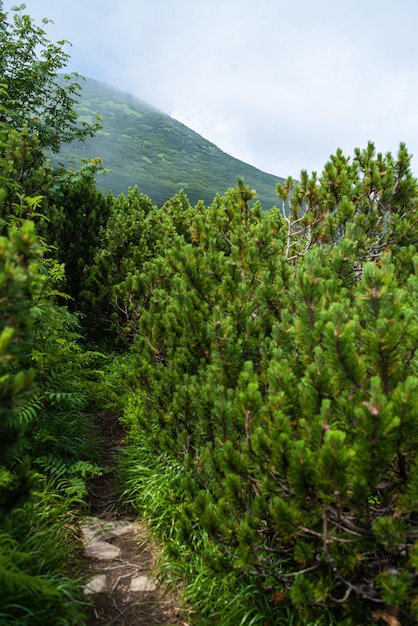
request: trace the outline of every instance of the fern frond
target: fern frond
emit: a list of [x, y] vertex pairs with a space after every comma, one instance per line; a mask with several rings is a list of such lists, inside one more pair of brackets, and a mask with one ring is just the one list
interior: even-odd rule
[[29, 557], [18, 549], [17, 542], [12, 539], [5, 533], [1, 533], [0, 537], [1, 541], [0, 558], [0, 588], [5, 589], [5, 595], [18, 592], [20, 595], [23, 591], [27, 594], [34, 595], [40, 595], [46, 597], [53, 597], [59, 595], [59, 591], [56, 585], [40, 576], [32, 575], [24, 571], [25, 562], [29, 561]]
[[36, 420], [39, 413], [42, 409], [42, 405], [40, 401], [39, 396], [35, 396], [28, 401], [24, 404], [17, 407], [16, 412], [16, 417], [20, 425], [25, 426]]
[[52, 455], [45, 455], [36, 459], [36, 465], [44, 472], [56, 478], [66, 475], [68, 472], [68, 465], [62, 458], [56, 457]]

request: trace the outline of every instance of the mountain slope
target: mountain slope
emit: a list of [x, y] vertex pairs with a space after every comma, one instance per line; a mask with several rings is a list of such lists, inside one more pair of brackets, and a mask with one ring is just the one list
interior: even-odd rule
[[160, 205], [183, 188], [192, 204], [201, 199], [210, 204], [216, 193], [224, 193], [228, 188], [236, 186], [237, 177], [243, 177], [246, 184], [257, 191], [257, 198], [265, 210], [277, 204], [275, 186], [281, 179], [262, 171], [228, 155], [198, 134], [174, 119], [137, 98], [96, 80], [86, 79], [82, 84], [82, 92], [78, 108], [81, 119], [91, 122], [99, 112], [103, 119], [103, 128], [96, 136], [83, 143], [64, 146], [58, 157], [59, 161], [66, 164], [71, 157], [80, 158], [101, 157], [104, 167], [111, 171], [97, 179], [98, 185], [105, 191], [110, 190], [116, 195], [137, 184], [140, 192], [150, 197], [155, 204]]

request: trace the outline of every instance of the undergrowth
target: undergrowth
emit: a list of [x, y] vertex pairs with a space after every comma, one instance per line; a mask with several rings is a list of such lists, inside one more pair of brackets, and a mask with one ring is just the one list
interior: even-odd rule
[[33, 414], [21, 445], [21, 455], [28, 459], [33, 485], [30, 497], [0, 517], [0, 624], [19, 626], [81, 626], [85, 624], [87, 600], [82, 590], [85, 582], [80, 566], [81, 548], [78, 526], [80, 517], [86, 510], [87, 481], [99, 472], [96, 440], [89, 415], [95, 404], [94, 385], [88, 390], [82, 388], [78, 372], [70, 375], [68, 369], [59, 375], [68, 377], [61, 393], [45, 386], [22, 410]]
[[187, 503], [184, 486], [187, 475], [185, 469], [167, 456], [162, 456], [151, 449], [144, 435], [138, 427], [135, 416], [141, 409], [141, 401], [139, 396], [132, 393], [125, 397], [123, 421], [128, 432], [127, 447], [121, 458], [119, 468], [122, 487], [120, 498], [123, 503], [132, 506], [149, 523], [154, 535], [164, 546], [157, 573], [170, 588], [182, 590], [182, 598], [191, 611], [192, 622], [201, 626], [220, 624], [224, 626], [250, 626], [272, 624], [287, 626], [297, 623], [285, 606], [280, 608], [262, 592], [250, 575], [245, 575], [235, 570], [233, 560], [221, 552], [196, 521], [194, 526], [185, 526], [182, 512]]
[[85, 486], [83, 477], [95, 470], [94, 466], [85, 462], [68, 468], [45, 457], [43, 461], [39, 458], [39, 465], [49, 466], [49, 474], [38, 475], [38, 489], [24, 506], [13, 511], [4, 521], [0, 535], [0, 621], [1, 625], [38, 626], [48, 624], [60, 626], [79, 626], [85, 623], [86, 600], [81, 591], [83, 580], [82, 576], [77, 574], [80, 545], [78, 538], [77, 520], [80, 506], [84, 504]]

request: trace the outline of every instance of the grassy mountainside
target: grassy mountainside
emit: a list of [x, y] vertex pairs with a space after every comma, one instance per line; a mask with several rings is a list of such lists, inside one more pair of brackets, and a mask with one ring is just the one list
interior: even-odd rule
[[237, 177], [242, 176], [246, 183], [257, 191], [257, 198], [265, 210], [278, 203], [274, 185], [282, 179], [266, 173], [226, 154], [214, 145], [181, 123], [137, 98], [96, 80], [87, 79], [81, 83], [83, 88], [78, 109], [81, 118], [90, 122], [98, 112], [103, 118], [103, 128], [96, 137], [89, 139], [84, 143], [65, 146], [59, 156], [59, 161], [66, 163], [69, 158], [91, 158], [101, 156], [104, 167], [111, 171], [98, 179], [98, 184], [105, 191], [110, 190], [116, 195], [137, 184], [140, 191], [149, 196], [158, 206], [181, 189], [185, 191], [192, 205], [201, 199], [210, 204], [216, 193], [224, 193], [227, 189], [236, 185]]

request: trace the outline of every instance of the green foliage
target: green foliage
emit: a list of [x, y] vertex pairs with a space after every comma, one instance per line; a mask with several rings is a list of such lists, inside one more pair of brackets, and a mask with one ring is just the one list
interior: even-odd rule
[[63, 268], [56, 260], [43, 258], [44, 246], [35, 233], [34, 222], [17, 220], [15, 225], [9, 225], [8, 235], [0, 238], [0, 395], [0, 531], [2, 542], [0, 553], [0, 617], [3, 624], [44, 624], [47, 619], [57, 624], [81, 624], [83, 619], [82, 600], [78, 590], [79, 583], [70, 580], [63, 569], [69, 562], [75, 544], [69, 541], [70, 508], [82, 505], [86, 490], [86, 479], [97, 472], [98, 468], [92, 463], [94, 442], [85, 411], [88, 399], [79, 381], [92, 355], [81, 352], [77, 320], [65, 307], [57, 304], [55, 299], [64, 297], [58, 286], [64, 277]]
[[[100, 229], [107, 217], [104, 198], [95, 190], [93, 175], [98, 169], [98, 162], [87, 163], [77, 172], [53, 172], [45, 160], [45, 147], [56, 151], [61, 143], [92, 134], [97, 125], [78, 124], [73, 107], [78, 87], [73, 81], [63, 87], [55, 84], [56, 72], [68, 58], [59, 45], [49, 44], [42, 30], [34, 26], [30, 18], [22, 14], [23, 6], [15, 12], [14, 27], [7, 23], [5, 14], [0, 15], [0, 37], [2, 56], [0, 62], [2, 103], [0, 107], [0, 549], [0, 623], [5, 624], [43, 624], [47, 622], [64, 626], [84, 623], [84, 601], [80, 581], [74, 571], [74, 556], [78, 548], [74, 512], [85, 505], [86, 480], [97, 473], [95, 441], [86, 410], [93, 395], [85, 379], [101, 355], [82, 348], [79, 321], [64, 304], [69, 298], [62, 287], [70, 287], [74, 296], [78, 295], [77, 273], [92, 260]], [[83, 248], [74, 229], [84, 232]], [[47, 243], [59, 246], [57, 255]], [[68, 275], [64, 274], [64, 258], [68, 263]]]
[[96, 475], [101, 470], [96, 464], [80, 459], [72, 462], [48, 453], [46, 456], [36, 458], [35, 466], [44, 473], [45, 491], [51, 492], [55, 491], [59, 497], [64, 496], [71, 499], [71, 506], [77, 504], [84, 505], [87, 492], [86, 480]]
[[27, 461], [22, 458], [18, 461], [22, 432], [36, 413], [38, 406], [35, 400], [34, 372], [30, 365], [30, 346], [33, 335], [34, 303], [40, 296], [45, 282], [39, 271], [39, 262], [41, 255], [39, 243], [34, 233], [33, 224], [28, 222], [19, 229], [10, 229], [10, 237], [1, 237], [0, 242], [0, 299], [2, 304], [0, 318], [0, 426], [1, 430], [0, 459], [1, 480], [0, 485], [0, 513], [17, 504], [28, 492], [31, 485], [31, 480]]
[[85, 277], [85, 289], [81, 295], [82, 306], [84, 311], [89, 313], [90, 330], [102, 335], [111, 328], [123, 343], [129, 342], [136, 331], [136, 319], [139, 309], [149, 307], [152, 293], [162, 278], [168, 274], [169, 270], [164, 259], [164, 252], [176, 234], [185, 237], [192, 212], [186, 196], [182, 193], [172, 199], [159, 209], [135, 187], [113, 201], [110, 216], [101, 237], [101, 246], [98, 250], [93, 264], [89, 267]]
[[65, 41], [60, 41], [55, 44], [47, 40], [45, 30], [35, 24], [29, 15], [23, 13], [25, 5], [14, 9], [12, 24], [7, 21], [7, 14], [0, 13], [0, 45], [2, 52], [0, 63], [0, 83], [7, 93], [7, 100], [0, 110], [0, 123], [21, 131], [27, 128], [31, 136], [37, 136], [42, 149], [49, 148], [57, 152], [61, 144], [93, 135], [99, 128], [99, 124], [78, 123], [78, 115], [74, 109], [81, 86], [76, 82], [80, 77], [76, 74], [66, 76], [64, 87], [56, 82], [57, 72], [63, 69], [67, 63], [69, 55], [64, 51]]
[[[0, 13], [0, 45], [2, 52], [0, 63], [0, 87], [3, 98], [0, 108], [0, 234], [9, 221], [28, 219], [36, 221], [39, 235], [44, 237], [47, 243], [56, 247], [58, 259], [68, 262], [66, 287], [72, 297], [77, 297], [80, 287], [78, 276], [92, 259], [99, 229], [107, 219], [104, 197], [96, 191], [93, 176], [101, 170], [100, 159], [91, 159], [80, 167], [77, 172], [51, 168], [46, 158], [46, 150], [57, 152], [62, 144], [91, 137], [101, 127], [97, 122], [89, 123], [80, 119], [75, 109], [81, 88], [78, 82], [79, 74], [68, 75], [58, 80], [57, 72], [67, 65], [68, 55], [64, 49], [66, 40], [51, 44], [42, 28], [35, 25], [30, 16], [24, 13], [25, 5], [13, 8], [13, 20], [9, 22], [7, 13]], [[80, 245], [80, 232], [88, 239]]]
[[42, 196], [46, 193], [51, 176], [50, 168], [46, 165], [38, 137], [29, 133], [26, 128], [21, 131], [9, 126], [3, 126], [0, 121], [0, 186], [2, 190], [2, 196], [0, 200], [0, 228], [3, 229], [5, 223], [12, 218], [22, 219], [27, 218], [31, 219], [36, 218], [42, 205]]
[[73, 300], [69, 303], [72, 309], [80, 309], [79, 297], [84, 285], [84, 279], [88, 276], [95, 254], [103, 243], [100, 238], [101, 230], [106, 224], [114, 201], [111, 196], [106, 197], [96, 188], [95, 175], [102, 171], [101, 160], [97, 158], [80, 164], [76, 170], [59, 170], [54, 172], [47, 198], [48, 206], [45, 210], [45, 216], [48, 223], [44, 226], [45, 238], [53, 250], [53, 254], [61, 263], [65, 264], [65, 291]]
[[138, 429], [138, 416], [143, 410], [142, 403], [136, 395], [129, 394], [125, 406], [123, 422], [130, 432], [128, 443], [132, 443], [121, 458], [120, 470], [125, 486], [120, 498], [124, 504], [138, 505], [141, 501], [141, 511], [156, 527], [160, 527], [163, 533], [170, 527], [178, 504], [182, 498], [182, 467], [178, 464], [171, 464], [163, 457], [157, 458], [150, 454], [143, 432]]
[[352, 161], [339, 150], [325, 166], [319, 181], [315, 172], [310, 178], [305, 170], [301, 172], [301, 182], [297, 184], [290, 178], [283, 184], [277, 184], [277, 193], [282, 202], [282, 212], [287, 225], [286, 259], [294, 262], [313, 247], [337, 243], [346, 236], [357, 245], [359, 260], [378, 259], [385, 250], [399, 250], [399, 247], [414, 244], [418, 217], [416, 205], [417, 193], [417, 183], [411, 173], [410, 166], [411, 157], [407, 151], [405, 145], [401, 143], [396, 159], [389, 153], [384, 156], [380, 153], [376, 154], [374, 144], [370, 142], [364, 151], [357, 148]]
[[[260, 340], [269, 329], [270, 307], [278, 307], [281, 297], [279, 291], [290, 276], [283, 264], [271, 262], [278, 258], [282, 245], [276, 234], [281, 228], [281, 218], [274, 212], [261, 216], [258, 206], [249, 211], [237, 212], [234, 202], [242, 197], [232, 190], [226, 199], [217, 198], [211, 210], [197, 205], [191, 228], [192, 243], [186, 243], [180, 238], [174, 239], [171, 248], [164, 252], [169, 264], [169, 281], [166, 274], [156, 297], [151, 300], [149, 308], [136, 315], [140, 322], [135, 349], [144, 364], [138, 370], [143, 386], [149, 391], [150, 407], [156, 402], [161, 408], [161, 415], [158, 422], [159, 428], [151, 433], [156, 446], [173, 446], [179, 453], [182, 460], [203, 441], [210, 441], [214, 445], [217, 437], [223, 438], [236, 429], [230, 408], [237, 402], [232, 390], [238, 383], [242, 363], [251, 361], [257, 366], [261, 361]], [[214, 409], [207, 401], [210, 389], [226, 399]], [[161, 363], [158, 368], [148, 367], [157, 360]], [[267, 290], [261, 279], [262, 275], [266, 277]], [[150, 364], [145, 364], [145, 354]]]
[[[268, 614], [273, 621], [274, 615], [261, 591], [248, 576], [236, 573], [225, 558], [223, 569], [219, 568], [219, 556], [216, 545], [197, 525], [189, 525], [186, 542], [184, 529], [180, 522], [181, 512], [185, 505], [184, 468], [167, 457], [157, 456], [151, 451], [144, 431], [138, 427], [138, 417], [144, 410], [143, 403], [136, 393], [129, 392], [125, 398], [124, 425], [129, 431], [128, 445], [119, 465], [120, 477], [124, 487], [120, 494], [121, 502], [133, 506], [149, 523], [157, 538], [164, 541], [165, 557], [160, 561], [157, 574], [170, 588], [176, 589], [180, 584], [183, 590], [182, 597], [196, 615], [199, 624], [213, 624], [215, 619], [226, 626], [240, 624], [248, 626], [263, 623]], [[210, 553], [218, 566], [216, 571], [205, 562]], [[292, 622], [282, 621], [287, 624]]]
[[48, 622], [63, 626], [77, 626], [85, 623], [85, 603], [80, 590], [82, 580], [75, 575], [74, 562], [78, 555], [78, 547], [75, 524], [75, 511], [80, 501], [80, 494], [70, 475], [66, 480], [61, 466], [60, 472], [52, 470], [51, 477], [39, 477], [37, 495], [23, 507], [13, 512], [3, 523], [3, 528], [0, 534], [0, 618], [2, 624], [42, 625]]
[[[207, 209], [199, 203], [194, 210], [187, 239], [175, 235], [164, 252], [166, 271], [145, 298], [130, 298], [140, 407], [126, 409], [134, 422], [133, 434], [140, 439], [150, 455], [157, 453], [162, 463], [177, 468], [178, 504], [174, 507], [171, 542], [184, 542], [177, 553], [201, 556], [207, 568], [247, 579], [267, 602], [265, 620], [292, 618], [297, 624], [330, 623], [353, 624], [372, 620], [378, 608], [410, 625], [416, 620], [415, 533], [417, 474], [416, 406], [417, 346], [416, 182], [409, 171], [409, 157], [402, 145], [397, 158], [375, 155], [372, 146], [357, 152], [353, 163], [339, 152], [327, 165], [321, 179], [303, 177], [296, 189], [291, 181], [277, 191], [290, 208], [266, 214], [246, 203], [252, 192], [241, 183]], [[144, 507], [133, 476], [141, 474], [152, 492], [153, 476], [131, 464], [127, 488]], [[209, 538], [204, 547], [196, 539], [197, 535]], [[251, 610], [251, 599], [242, 611]]]

